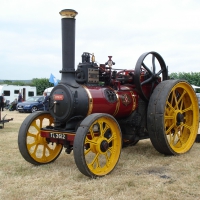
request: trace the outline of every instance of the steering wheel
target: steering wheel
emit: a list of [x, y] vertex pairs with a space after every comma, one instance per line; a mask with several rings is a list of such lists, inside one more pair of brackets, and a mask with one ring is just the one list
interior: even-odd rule
[[[162, 57], [156, 52], [151, 51], [153, 52], [147, 52], [142, 54], [137, 61], [135, 68], [134, 78], [135, 82], [136, 89], [141, 99], [145, 101], [149, 101], [149, 99], [154, 89], [159, 83], [161, 81], [167, 80], [168, 78], [168, 70], [164, 61]], [[159, 65], [158, 69], [155, 65]]]

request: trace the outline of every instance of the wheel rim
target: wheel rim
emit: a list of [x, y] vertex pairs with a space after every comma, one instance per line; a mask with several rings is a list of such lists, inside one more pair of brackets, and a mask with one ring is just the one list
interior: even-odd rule
[[[167, 80], [168, 78], [168, 71], [166, 67], [166, 65], [163, 59], [158, 53], [154, 52], [148, 52], [141, 55], [138, 60], [135, 67], [135, 82], [136, 88], [140, 96], [140, 98], [144, 100], [144, 101], [148, 101], [153, 91], [157, 84], [161, 81]], [[156, 68], [156, 64], [160, 66], [160, 68]], [[152, 59], [151, 57], [152, 55]], [[151, 70], [150, 68], [151, 66]]]
[[[90, 133], [88, 136], [87, 134], [85, 140], [85, 144], [86, 148], [89, 144], [89, 146], [88, 150], [87, 147], [84, 152], [85, 157], [87, 165], [89, 169], [93, 174], [98, 175], [104, 175], [108, 173], [113, 169], [116, 164], [118, 160], [118, 156], [120, 152], [119, 149], [120, 149], [121, 141], [119, 136], [117, 136], [117, 132], [116, 127], [112, 122], [111, 120], [103, 117], [94, 122], [90, 127], [89, 131]], [[95, 135], [94, 130], [93, 132], [93, 127], [99, 125], [100, 133], [100, 134]]]
[[[45, 138], [41, 137], [40, 134], [40, 129], [43, 127], [53, 125], [53, 120], [52, 116], [48, 113], [33, 113], [27, 117], [23, 123], [20, 129], [19, 137], [19, 145], [20, 151], [22, 155], [27, 161], [32, 163], [35, 164], [46, 164], [55, 160], [59, 155], [62, 150], [63, 146], [60, 144], [52, 143], [48, 143]], [[21, 137], [23, 141], [24, 136], [26, 138], [25, 141], [26, 142], [20, 141]], [[32, 115], [33, 117], [30, 116]]]
[[[75, 159], [77, 166], [82, 173], [88, 176], [92, 177], [103, 176], [109, 173], [113, 170], [117, 163], [120, 155], [122, 143], [121, 138], [121, 133], [117, 123], [112, 117], [108, 117], [105, 113], [104, 116], [94, 118], [88, 125], [87, 129], [84, 133], [78, 129], [75, 139], [74, 144], [74, 151]], [[78, 137], [83, 137], [83, 145], [84, 146], [80, 147], [80, 142], [78, 145]], [[82, 162], [80, 162], [80, 157], [83, 157]]]
[[40, 128], [41, 128], [47, 125], [52, 125], [53, 123], [53, 119], [51, 115], [46, 114], [38, 116], [33, 122], [32, 120], [32, 122], [29, 129], [27, 133], [27, 148], [29, 152], [31, 157], [36, 161], [42, 163], [46, 163], [52, 161], [59, 153], [62, 148], [62, 145], [57, 145], [56, 143], [50, 144], [47, 143], [46, 139], [40, 136]]
[[165, 115], [164, 113], [166, 141], [167, 140], [169, 145], [173, 150], [174, 152], [179, 153], [184, 153], [188, 151], [192, 146], [194, 142], [196, 137], [196, 133], [198, 132], [198, 105], [196, 102], [196, 98], [195, 94], [190, 85], [185, 82], [181, 82], [179, 83], [173, 87], [170, 93], [166, 102]]
[[38, 110], [37, 109], [36, 107], [35, 107], [32, 108], [32, 113]]

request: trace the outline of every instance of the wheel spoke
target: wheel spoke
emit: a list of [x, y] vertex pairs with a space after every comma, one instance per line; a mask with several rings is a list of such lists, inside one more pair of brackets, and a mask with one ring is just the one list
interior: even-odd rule
[[174, 116], [165, 115], [165, 120], [170, 120], [174, 119]]
[[94, 135], [93, 127], [92, 125], [89, 129], [89, 135], [90, 133], [92, 140], [95, 136]]
[[174, 142], [176, 138], [177, 140], [176, 144], [177, 143], [180, 141], [182, 143], [181, 139], [180, 135], [181, 137], [181, 127], [179, 128], [177, 128], [174, 135]]
[[48, 150], [51, 155], [53, 153], [53, 149], [52, 149], [47, 145], [43, 146], [47, 149], [48, 149]]
[[155, 68], [156, 70], [155, 63], [155, 57], [152, 53], [152, 64], [153, 70], [152, 68], [153, 74], [155, 74]]
[[[166, 135], [168, 135], [172, 129], [173, 127], [174, 129], [175, 124], [173, 122], [170, 127], [166, 130]], [[166, 128], [167, 128], [167, 127], [166, 126]]]
[[[43, 148], [42, 154], [42, 158], [43, 160], [47, 157], [45, 153], [46, 153], [47, 145], [44, 145]], [[50, 154], [51, 151], [51, 153], [53, 152], [49, 149], [51, 148], [48, 149]]]
[[39, 132], [40, 129], [36, 123], [36, 120], [32, 122], [31, 126], [32, 126]]
[[170, 134], [170, 141], [169, 142], [170, 146], [175, 146], [179, 140], [178, 141], [177, 136], [179, 139], [179, 135], [177, 130], [175, 130], [175, 132]]
[[37, 145], [37, 144], [36, 140], [34, 143], [28, 144], [27, 145], [27, 149], [30, 150], [33, 146]]
[[175, 131], [175, 132], [170, 134], [170, 139], [169, 144], [172, 146], [174, 146], [175, 140], [177, 135], [177, 131]]
[[141, 85], [147, 84], [147, 83], [151, 82], [152, 79], [153, 81], [153, 76], [152, 76], [146, 80], [142, 82], [141, 81]]
[[104, 137], [104, 135], [109, 128], [108, 124], [105, 124], [105, 128], [104, 126], [103, 128], [104, 124], [102, 121], [99, 121], [100, 128], [99, 132], [100, 130], [100, 136], [103, 137]]
[[27, 136], [36, 138], [36, 134], [33, 134], [29, 132], [27, 132]]
[[111, 134], [113, 135], [108, 139], [108, 142], [109, 144], [112, 140], [116, 139], [116, 135]]
[[99, 124], [99, 132], [101, 137], [103, 137], [104, 134], [103, 129], [103, 122], [100, 121]]
[[189, 107], [183, 110], [182, 109], [182, 113], [184, 113], [191, 110], [193, 111], [193, 106], [191, 104]]
[[92, 166], [92, 168], [95, 163], [96, 162], [97, 162], [99, 166], [98, 156], [99, 158], [99, 151], [95, 156], [91, 162], [91, 163], [88, 164], [88, 166]]
[[34, 150], [32, 154], [35, 155], [36, 158], [36, 154], [38, 147], [38, 145], [40, 144], [36, 143]]
[[109, 150], [110, 154], [111, 154], [115, 153], [113, 152], [113, 150], [114, 152], [113, 147], [109, 147], [108, 152]]
[[[184, 91], [178, 99], [177, 104], [177, 108], [180, 109], [182, 108], [183, 104], [183, 100], [184, 96], [186, 93], [186, 91]], [[178, 105], [180, 104], [180, 103], [181, 102], [180, 108]]]
[[110, 158], [108, 154], [108, 153], [107, 151], [105, 155], [106, 159], [106, 166], [109, 167], [110, 163]]
[[85, 139], [85, 144], [88, 143], [90, 144], [97, 145], [97, 142], [94, 140], [87, 139], [89, 138], [87, 136]]
[[84, 151], [84, 155], [86, 156], [91, 150], [91, 148], [88, 148], [88, 149]]
[[[165, 109], [165, 116], [169, 116], [170, 115], [170, 111], [171, 111], [169, 106], [167, 105]], [[167, 101], [167, 103], [168, 103], [168, 102]]]
[[109, 125], [107, 124], [105, 124], [105, 127], [103, 131], [103, 136], [105, 134], [108, 129], [110, 129]]
[[175, 88], [171, 93], [171, 97], [170, 100], [171, 108], [172, 106], [174, 110], [178, 109], [178, 105], [180, 101], [179, 102], [180, 95], [176, 90]]
[[40, 124], [39, 128], [42, 128], [43, 120], [44, 119], [40, 119]]
[[186, 124], [184, 124], [182, 125], [190, 131], [191, 134], [192, 130], [192, 125], [190, 126]]
[[180, 110], [184, 109], [183, 108], [184, 103], [183, 98], [180, 102]]
[[174, 90], [173, 93], [174, 100], [175, 102], [175, 106], [174, 106], [176, 110], [178, 108], [177, 99], [176, 90]]
[[143, 63], [142, 62], [142, 66], [144, 67], [144, 70], [145, 68], [147, 72], [151, 75], [153, 74], [149, 68]]
[[[178, 96], [175, 94], [175, 90], [173, 90], [173, 94], [171, 100], [170, 98], [170, 103], [168, 100], [167, 102], [167, 106], [169, 106], [172, 112], [171, 115], [174, 111], [175, 113], [175, 110], [179, 109], [182, 110], [184, 101], [183, 99], [185, 94], [186, 94], [186, 91], [184, 91], [178, 99], [176, 97]], [[169, 109], [166, 109], [167, 115], [165, 115], [165, 119], [167, 120], [168, 119], [172, 119], [174, 118], [173, 115], [169, 116], [170, 114], [170, 113]], [[175, 105], [174, 106], [172, 105], [173, 103], [174, 102], [175, 102]], [[174, 101], [172, 100], [174, 99]], [[183, 111], [182, 112], [183, 114]]]
[[156, 77], [159, 77], [162, 72], [163, 74], [164, 69], [161, 69], [157, 74], [156, 72]]
[[155, 85], [155, 84], [154, 80], [151, 85], [151, 92], [149, 93], [152, 93]]
[[175, 111], [174, 107], [173, 107], [171, 102], [167, 101], [167, 104], [173, 112]]

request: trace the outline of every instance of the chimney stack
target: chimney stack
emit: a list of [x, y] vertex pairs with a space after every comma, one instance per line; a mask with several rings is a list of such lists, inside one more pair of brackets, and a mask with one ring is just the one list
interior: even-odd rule
[[61, 78], [61, 84], [67, 84], [73, 87], [79, 87], [75, 80], [75, 17], [78, 13], [74, 10], [70, 9], [64, 9], [59, 12], [61, 16], [62, 30], [62, 70], [59, 72], [62, 73]]

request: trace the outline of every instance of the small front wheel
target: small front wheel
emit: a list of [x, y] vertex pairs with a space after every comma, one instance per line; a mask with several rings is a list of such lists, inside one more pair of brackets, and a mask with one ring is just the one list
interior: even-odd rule
[[92, 114], [85, 118], [81, 123], [76, 133], [73, 150], [74, 150], [74, 156], [75, 162], [79, 170], [85, 175], [93, 178], [103, 176], [109, 173], [113, 170], [117, 163], [120, 156], [122, 144], [121, 130], [116, 120], [111, 116], [107, 114], [98, 113]]
[[29, 115], [23, 122], [20, 128], [18, 138], [18, 144], [20, 152], [24, 159], [29, 162], [36, 165], [43, 164], [47, 164], [57, 159], [61, 152], [63, 147], [63, 145], [54, 143], [48, 143], [44, 137], [41, 137], [40, 132], [40, 128], [48, 126], [53, 125], [53, 117], [48, 113], [50, 112], [37, 112]]

